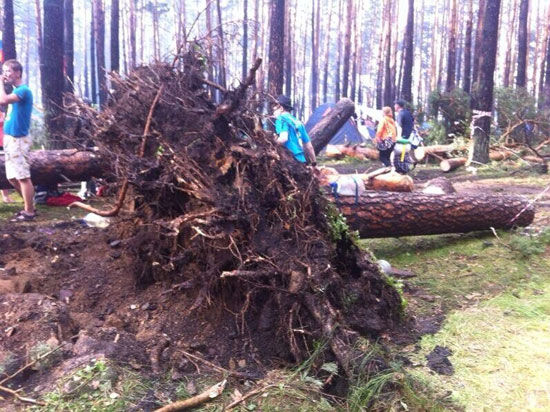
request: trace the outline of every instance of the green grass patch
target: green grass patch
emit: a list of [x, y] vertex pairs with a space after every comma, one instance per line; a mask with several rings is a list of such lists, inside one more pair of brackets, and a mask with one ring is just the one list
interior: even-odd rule
[[455, 311], [449, 315], [442, 329], [433, 336], [427, 335], [421, 340], [421, 350], [417, 355], [417, 362], [425, 363], [424, 356], [437, 345], [446, 346], [454, 352], [450, 359], [455, 369], [454, 375], [448, 377], [435, 375], [425, 367], [411, 371], [414, 375], [426, 380], [432, 386], [451, 391], [453, 400], [464, 407], [465, 411], [522, 410], [539, 411], [550, 410], [550, 307], [550, 281], [545, 281], [544, 286], [539, 283], [525, 287], [521, 293], [505, 293], [480, 304], [462, 311]]
[[[378, 259], [386, 259], [396, 268], [410, 270], [418, 276], [407, 281], [410, 286], [422, 289], [427, 293], [435, 296], [443, 309], [447, 310], [470, 305], [481, 300], [488, 299], [505, 291], [520, 290], [532, 282], [541, 281], [550, 271], [550, 260], [541, 255], [547, 247], [547, 242], [541, 238], [532, 238], [518, 233], [501, 233], [498, 240], [491, 232], [473, 233], [474, 234], [426, 236], [399, 238], [361, 240], [361, 245], [368, 248]], [[417, 301], [416, 309], [430, 310], [433, 305]], [[538, 254], [521, 253], [530, 247], [535, 249]], [[522, 242], [531, 246], [522, 248], [516, 245]]]
[[[78, 208], [67, 209], [66, 207], [52, 206], [39, 204], [36, 205], [37, 217], [35, 221], [42, 222], [40, 221], [59, 220], [64, 221], [74, 219], [79, 219], [85, 216], [88, 212]], [[0, 221], [13, 219], [15, 213], [16, 213], [23, 209], [23, 203], [22, 199], [15, 191], [11, 191], [10, 196], [14, 201], [13, 203], [4, 203], [0, 201]], [[105, 203], [105, 199], [101, 198], [94, 198], [90, 203], [95, 207], [101, 207]]]

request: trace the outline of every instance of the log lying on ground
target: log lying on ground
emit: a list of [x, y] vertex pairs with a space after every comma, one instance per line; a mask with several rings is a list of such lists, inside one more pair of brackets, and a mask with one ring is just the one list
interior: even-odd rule
[[[443, 159], [440, 163], [440, 167], [443, 172], [447, 172], [455, 170], [460, 167], [467, 163], [467, 158], [459, 157], [460, 158]], [[512, 152], [500, 151], [492, 151], [489, 155], [490, 161], [500, 161], [508, 159], [512, 156]]]
[[[82, 151], [74, 149], [66, 150], [43, 150], [31, 151], [30, 157], [31, 171], [31, 177], [34, 184], [47, 185], [47, 186], [67, 181], [73, 181], [75, 182], [88, 180], [92, 177], [102, 177], [106, 175], [107, 167], [97, 154], [92, 151]], [[11, 184], [6, 180], [4, 154], [0, 155], [0, 189], [12, 188]]]
[[329, 143], [332, 138], [351, 116], [355, 110], [355, 105], [349, 98], [343, 98], [337, 102], [337, 104], [325, 114], [321, 120], [310, 130], [309, 134], [316, 154], [317, 154]]
[[379, 160], [379, 153], [376, 149], [367, 147], [363, 147], [358, 145], [327, 145], [325, 153], [325, 157], [332, 159], [339, 159], [343, 158], [347, 156], [357, 158], [363, 160], [367, 159], [374, 160]]
[[451, 194], [445, 195], [430, 195], [419, 193], [401, 193], [378, 192], [363, 194], [357, 203], [354, 197], [330, 198], [335, 202], [353, 230], [358, 230], [361, 237], [370, 238], [451, 233], [462, 233], [488, 229], [492, 227], [499, 229], [509, 229], [515, 226], [527, 226], [533, 221], [535, 212], [534, 206], [529, 204], [528, 199], [512, 196]]
[[449, 172], [455, 170], [460, 167], [466, 164], [467, 160], [467, 158], [462, 157], [460, 158], [443, 159], [440, 163], [440, 169], [444, 172]]

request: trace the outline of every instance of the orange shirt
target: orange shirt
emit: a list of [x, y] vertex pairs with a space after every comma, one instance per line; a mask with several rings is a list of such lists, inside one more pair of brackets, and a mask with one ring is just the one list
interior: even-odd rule
[[385, 116], [380, 123], [379, 123], [375, 138], [375, 140], [380, 142], [387, 137], [391, 136], [394, 143], [397, 139], [397, 132], [396, 125], [394, 119], [390, 116]]

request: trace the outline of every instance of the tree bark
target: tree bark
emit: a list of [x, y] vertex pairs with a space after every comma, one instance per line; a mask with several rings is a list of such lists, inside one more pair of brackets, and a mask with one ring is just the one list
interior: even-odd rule
[[242, 55], [241, 78], [244, 82], [247, 76], [248, 66], [248, 0], [244, 0], [243, 5], [243, 32]]
[[95, 28], [95, 45], [97, 64], [98, 87], [99, 97], [99, 104], [102, 109], [105, 106], [107, 98], [107, 77], [105, 59], [105, 13], [103, 0], [94, 0], [94, 10], [95, 14], [94, 18]]
[[412, 76], [414, 60], [414, 45], [413, 41], [414, 35], [414, 0], [409, 0], [409, 6], [404, 45], [404, 59], [403, 76], [401, 93], [401, 97], [408, 102], [412, 102]]
[[56, 149], [63, 148], [64, 144], [61, 137], [63, 127], [63, 123], [60, 117], [61, 109], [63, 105], [62, 97], [64, 89], [63, 56], [64, 56], [63, 39], [64, 34], [62, 29], [64, 14], [63, 0], [46, 0], [44, 3], [44, 46], [43, 51], [44, 55], [43, 76], [43, 99], [45, 106], [45, 122], [48, 132], [49, 143], [50, 147]]
[[271, 15], [270, 26], [269, 49], [268, 78], [268, 90], [270, 95], [275, 97], [281, 94], [283, 90], [284, 75], [283, 71], [284, 55], [283, 44], [284, 46], [285, 10], [285, 0], [271, 0]]
[[498, 229], [509, 229], [515, 226], [527, 226], [534, 220], [535, 210], [527, 199], [511, 196], [489, 195], [478, 194], [474, 195], [455, 194], [441, 195], [429, 195], [415, 192], [409, 193], [376, 192], [363, 194], [356, 204], [356, 197], [329, 197], [339, 208], [352, 230], [358, 230], [361, 238], [370, 238], [451, 233], [463, 233], [493, 228]]
[[17, 58], [16, 51], [15, 35], [14, 24], [14, 15], [13, 0], [3, 0], [4, 9], [3, 14], [2, 37], [3, 61]]
[[[51, 185], [67, 181], [67, 180], [76, 182], [88, 180], [92, 177], [102, 177], [106, 175], [108, 168], [96, 153], [89, 151], [79, 151], [75, 149], [69, 149], [67, 150], [45, 150], [31, 151], [30, 157], [31, 173], [31, 177], [34, 184], [47, 185]], [[7, 189], [12, 187], [6, 178], [5, 171], [4, 155], [0, 154], [0, 189]]]
[[343, 98], [310, 130], [309, 135], [316, 154], [317, 154], [329, 143], [332, 138], [351, 116], [355, 110], [355, 104], [349, 99]]
[[342, 82], [342, 97], [349, 97], [349, 81], [350, 71], [351, 49], [351, 34], [353, 22], [353, 0], [347, 0], [346, 26], [346, 30], [344, 40], [344, 55], [343, 59]]
[[91, 86], [91, 101], [93, 105], [97, 104], [97, 80], [96, 76], [97, 68], [96, 50], [95, 19], [95, 0], [92, 3], [91, 17], [90, 30], [90, 64]]
[[65, 74], [65, 91], [72, 93], [74, 86], [74, 13], [73, 0], [64, 0], [64, 52]]
[[485, 13], [487, 0], [480, 0], [479, 3], [475, 38], [474, 49], [474, 53], [472, 73], [472, 85], [475, 85], [478, 81], [481, 53], [481, 46], [483, 38], [483, 24]]
[[118, 72], [120, 67], [119, 64], [120, 59], [119, 46], [119, 0], [112, 0], [111, 5], [111, 26], [110, 39], [111, 71]]
[[527, 33], [529, 4], [529, 0], [521, 0], [520, 7], [518, 41], [518, 50], [517, 73], [516, 83], [517, 87], [526, 87], [526, 76], [527, 54]]
[[449, 37], [448, 46], [447, 65], [446, 92], [450, 92], [455, 88], [456, 68], [456, 55], [457, 33], [458, 27], [457, 4], [456, 0], [451, 0], [452, 5], [451, 10], [450, 30]]
[[470, 151], [469, 160], [484, 164], [488, 162], [489, 158], [489, 149], [491, 116], [493, 101], [494, 73], [496, 64], [496, 57], [498, 38], [498, 29], [500, 5], [500, 0], [487, 0], [487, 4], [484, 19], [483, 28], [482, 43], [479, 57], [480, 63], [479, 70], [479, 81], [475, 95], [473, 108], [485, 114], [478, 122], [479, 126], [474, 129], [473, 140]]

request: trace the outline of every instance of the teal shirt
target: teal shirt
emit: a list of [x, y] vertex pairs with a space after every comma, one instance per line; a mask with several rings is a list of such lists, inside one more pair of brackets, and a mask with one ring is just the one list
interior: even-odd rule
[[305, 163], [306, 161], [302, 145], [311, 141], [303, 124], [288, 112], [285, 112], [277, 117], [275, 123], [275, 130], [278, 135], [285, 131], [288, 132], [288, 140], [284, 145], [294, 156], [299, 162]]
[[27, 85], [20, 85], [14, 89], [12, 93], [16, 94], [20, 101], [8, 105], [8, 109], [4, 125], [4, 133], [16, 137], [23, 137], [29, 134], [33, 104], [33, 96], [31, 91]]

